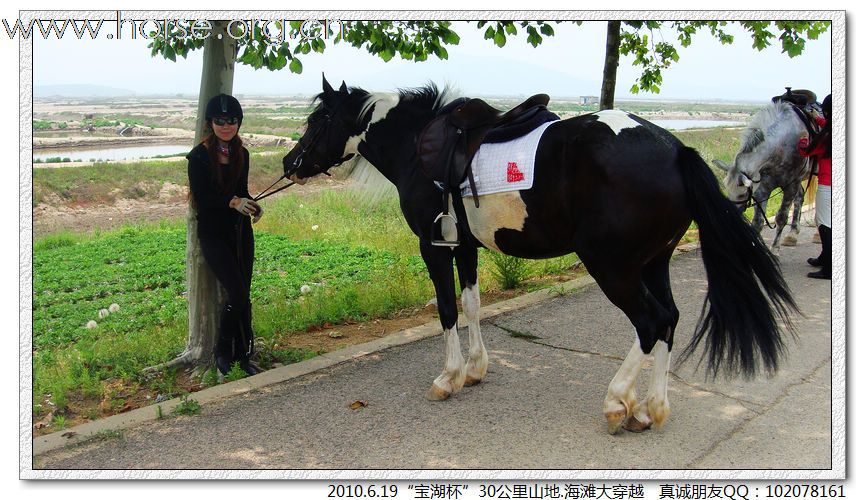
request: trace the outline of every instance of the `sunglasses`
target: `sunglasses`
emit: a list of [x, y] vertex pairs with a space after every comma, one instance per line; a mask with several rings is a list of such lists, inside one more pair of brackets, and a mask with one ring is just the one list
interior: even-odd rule
[[214, 118], [212, 119], [213, 123], [219, 126], [230, 125], [235, 125], [238, 123], [238, 119], [236, 117], [233, 117], [229, 118]]

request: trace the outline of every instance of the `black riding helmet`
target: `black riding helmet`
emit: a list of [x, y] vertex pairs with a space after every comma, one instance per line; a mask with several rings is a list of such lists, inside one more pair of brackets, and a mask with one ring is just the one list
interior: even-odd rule
[[219, 94], [211, 99], [207, 104], [205, 114], [205, 119], [209, 121], [216, 117], [238, 118], [238, 128], [242, 122], [243, 116], [242, 108], [238, 100], [232, 96], [225, 94]]

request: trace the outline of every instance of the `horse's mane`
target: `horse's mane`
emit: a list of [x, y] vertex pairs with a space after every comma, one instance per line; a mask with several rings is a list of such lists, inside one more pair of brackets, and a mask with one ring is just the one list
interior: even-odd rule
[[365, 93], [365, 99], [358, 116], [358, 121], [362, 121], [371, 108], [378, 102], [389, 102], [396, 106], [409, 107], [416, 110], [428, 111], [434, 114], [445, 105], [454, 99], [454, 90], [448, 85], [441, 91], [436, 84], [430, 82], [423, 86], [414, 88], [403, 88], [394, 93], [384, 93], [380, 92], [370, 93], [360, 89], [356, 89]]
[[[414, 110], [428, 112], [433, 116], [444, 106], [457, 98], [458, 93], [450, 84], [441, 89], [434, 83], [430, 82], [420, 87], [398, 89], [397, 93], [368, 92], [362, 89], [356, 88], [351, 88], [352, 96], [356, 90], [364, 100], [357, 118], [358, 122], [362, 122], [376, 103], [385, 102], [393, 103], [395, 107], [408, 107]], [[380, 173], [359, 154], [348, 166], [349, 172], [348, 176], [354, 183], [362, 197], [366, 199], [369, 203], [374, 204], [386, 197], [397, 196], [396, 188]], [[390, 105], [385, 108], [390, 109]]]
[[748, 153], [754, 151], [763, 143], [774, 143], [782, 139], [792, 132], [798, 134], [798, 120], [789, 104], [779, 101], [764, 108], [754, 115], [740, 137], [741, 148], [739, 153]]

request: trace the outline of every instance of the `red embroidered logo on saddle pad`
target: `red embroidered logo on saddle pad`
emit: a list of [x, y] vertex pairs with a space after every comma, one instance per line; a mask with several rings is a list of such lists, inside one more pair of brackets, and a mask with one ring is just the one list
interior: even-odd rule
[[508, 162], [507, 177], [507, 182], [510, 183], [522, 181], [524, 180], [524, 174], [519, 170], [516, 162]]

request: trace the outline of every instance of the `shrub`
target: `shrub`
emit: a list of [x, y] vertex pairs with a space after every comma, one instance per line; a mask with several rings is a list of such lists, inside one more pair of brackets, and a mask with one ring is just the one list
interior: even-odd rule
[[494, 265], [492, 272], [494, 278], [501, 288], [506, 290], [515, 288], [527, 278], [531, 271], [529, 262], [524, 259], [495, 252], [489, 252], [490, 257]]

